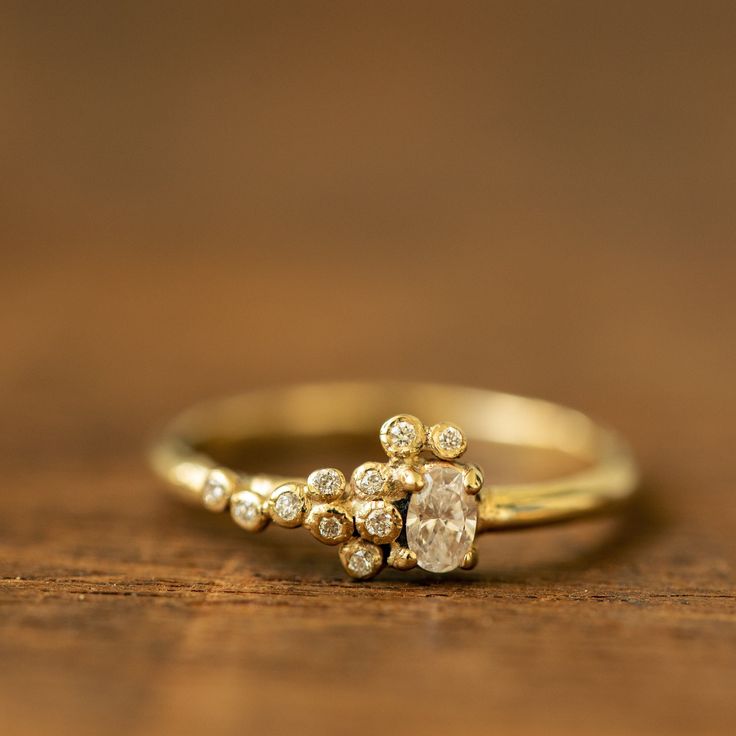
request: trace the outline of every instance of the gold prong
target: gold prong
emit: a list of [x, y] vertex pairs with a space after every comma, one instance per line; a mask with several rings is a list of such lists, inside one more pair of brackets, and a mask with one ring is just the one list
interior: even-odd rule
[[478, 552], [477, 548], [474, 544], [469, 551], [465, 555], [460, 567], [464, 570], [470, 570], [476, 567], [478, 563]]
[[403, 547], [396, 543], [392, 543], [387, 561], [390, 566], [399, 570], [408, 570], [417, 566], [417, 558], [415, 553], [407, 548]]
[[402, 466], [397, 469], [396, 477], [403, 490], [410, 493], [418, 492], [422, 490], [425, 484], [423, 475], [412, 468], [408, 466]]
[[469, 465], [463, 473], [463, 481], [466, 492], [471, 495], [475, 495], [482, 489], [484, 482], [484, 478], [482, 470], [477, 465]]

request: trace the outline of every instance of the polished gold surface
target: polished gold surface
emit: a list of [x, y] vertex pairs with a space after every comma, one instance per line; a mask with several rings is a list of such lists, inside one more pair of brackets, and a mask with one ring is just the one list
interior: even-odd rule
[[[439, 458], [461, 455], [468, 444], [508, 445], [557, 451], [578, 461], [583, 468], [554, 478], [514, 483], [484, 482], [483, 472], [477, 465], [462, 465], [464, 489], [478, 499], [478, 532], [555, 522], [589, 513], [607, 511], [627, 498], [636, 488], [638, 473], [629, 449], [615, 433], [598, 425], [580, 412], [545, 401], [478, 389], [427, 384], [375, 383], [335, 383], [296, 386], [258, 391], [198, 405], [175, 419], [152, 449], [151, 462], [156, 472], [187, 499], [198, 502], [212, 475], [223, 473], [240, 492], [250, 491], [270, 500], [264, 506], [281, 526], [305, 525], [318, 540], [330, 545], [344, 543], [353, 533], [354, 518], [359, 532], [368, 540], [381, 545], [396, 539], [397, 528], [376, 535], [366, 531], [366, 514], [384, 506], [377, 496], [371, 500], [355, 486], [368, 472], [373, 470], [381, 497], [392, 501], [422, 489], [422, 475], [417, 453], [425, 446]], [[346, 491], [346, 475], [336, 468], [323, 468], [298, 481], [279, 473], [279, 468], [237, 469], [237, 484], [232, 480], [236, 468], [221, 468], [208, 446], [283, 436], [296, 443], [312, 437], [371, 434], [380, 426], [380, 440], [389, 457], [389, 466], [366, 462], [354, 471]], [[273, 510], [275, 501], [285, 491], [298, 494], [294, 519], [280, 520]], [[404, 568], [412, 558], [407, 549], [393, 549], [387, 563]], [[455, 450], [438, 447], [438, 431], [450, 427]], [[414, 434], [402, 446], [395, 438], [408, 428]], [[381, 419], [399, 409], [405, 412], [381, 424]], [[477, 556], [474, 551], [462, 567], [474, 566]], [[344, 494], [356, 492], [356, 510]], [[254, 528], [264, 528], [261, 520], [253, 523]], [[430, 421], [425, 426], [414, 414]]]

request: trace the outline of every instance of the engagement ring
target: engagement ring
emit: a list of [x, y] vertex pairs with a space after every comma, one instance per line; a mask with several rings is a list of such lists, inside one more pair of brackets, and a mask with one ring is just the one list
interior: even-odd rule
[[[196, 406], [176, 418], [150, 452], [153, 469], [183, 496], [216, 513], [229, 512], [234, 522], [248, 532], [260, 532], [270, 524], [291, 528], [302, 527], [319, 542], [337, 547], [341, 564], [351, 578], [370, 579], [387, 566], [402, 570], [418, 567], [436, 574], [475, 567], [478, 558], [476, 538], [482, 532], [550, 523], [613, 509], [635, 491], [638, 474], [632, 455], [620, 437], [579, 412], [541, 400], [478, 389], [418, 384], [339, 383], [306, 385], [258, 391]], [[386, 457], [374, 457], [354, 468], [320, 467], [304, 477], [292, 477], [274, 468], [241, 469], [223, 461], [231, 447], [256, 448], [271, 442], [296, 450], [322, 438], [328, 443], [372, 433]], [[497, 482], [472, 461], [475, 448], [505, 445], [562, 453], [580, 466], [557, 477], [518, 482]]]

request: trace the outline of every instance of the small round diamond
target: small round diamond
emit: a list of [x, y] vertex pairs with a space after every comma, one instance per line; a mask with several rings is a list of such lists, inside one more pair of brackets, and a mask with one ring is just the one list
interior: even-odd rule
[[224, 486], [216, 482], [208, 482], [204, 492], [204, 501], [206, 505], [211, 506], [219, 504], [226, 496], [226, 490]]
[[269, 503], [270, 516], [275, 523], [289, 528], [298, 526], [302, 523], [305, 510], [304, 485], [300, 483], [288, 482], [278, 487], [273, 491]]
[[325, 517], [320, 520], [318, 527], [320, 536], [326, 539], [330, 539], [330, 540], [338, 538], [342, 533], [343, 529], [343, 525], [340, 520], [334, 517]]
[[377, 509], [370, 512], [366, 518], [365, 525], [366, 529], [372, 536], [379, 537], [385, 537], [389, 535], [393, 529], [393, 518], [391, 513], [384, 509]]
[[210, 472], [204, 485], [202, 491], [202, 501], [206, 508], [213, 511], [223, 511], [227, 505], [228, 500], [231, 492], [231, 482], [227, 474], [221, 470], [215, 469]]
[[238, 520], [245, 523], [253, 522], [258, 516], [260, 511], [258, 503], [249, 499], [239, 499], [232, 505], [231, 510], [232, 515]]
[[268, 523], [268, 519], [263, 509], [263, 502], [262, 497], [250, 490], [244, 490], [232, 495], [230, 502], [230, 512], [233, 519], [237, 524], [248, 531], [259, 531]]
[[397, 448], [404, 449], [410, 447], [416, 440], [416, 430], [414, 426], [408, 422], [404, 421], [400, 421], [392, 426], [389, 433], [393, 445]]
[[310, 510], [304, 524], [316, 539], [328, 545], [334, 545], [346, 541], [352, 536], [354, 528], [353, 518], [347, 509], [339, 507], [331, 507], [325, 504], [314, 504]]
[[279, 495], [274, 504], [274, 508], [279, 517], [285, 521], [293, 521], [298, 515], [301, 509], [301, 500], [294, 492], [286, 492]]
[[438, 445], [444, 449], [455, 450], [462, 446], [463, 440], [462, 434], [455, 427], [449, 427], [440, 433], [438, 440]]
[[453, 459], [459, 457], [466, 450], [466, 440], [460, 429], [454, 425], [450, 424], [439, 424], [432, 427], [430, 434], [430, 443], [436, 455], [444, 459]]
[[364, 548], [361, 548], [352, 553], [348, 559], [347, 566], [348, 571], [352, 573], [357, 577], [361, 578], [370, 575], [373, 569], [374, 559], [370, 551]]
[[362, 478], [359, 485], [360, 485], [361, 490], [370, 495], [374, 495], [380, 492], [383, 485], [383, 479], [382, 475], [377, 469], [369, 469]]
[[363, 498], [370, 499], [378, 497], [384, 491], [386, 480], [382, 466], [377, 463], [366, 463], [356, 469], [353, 475], [353, 484], [357, 494]]
[[326, 468], [317, 470], [310, 474], [307, 482], [310, 496], [317, 500], [336, 500], [342, 493], [345, 486], [345, 479], [342, 473], [338, 470], [334, 468]]
[[380, 547], [365, 540], [357, 538], [352, 538], [340, 548], [339, 555], [344, 568], [352, 578], [365, 580], [374, 576], [382, 569], [384, 562], [384, 553]]
[[381, 501], [374, 501], [363, 504], [359, 509], [357, 524], [361, 536], [376, 544], [386, 544], [395, 540], [401, 531], [403, 521], [400, 513], [392, 504]]
[[423, 426], [417, 418], [407, 415], [401, 415], [388, 420], [381, 429], [381, 441], [386, 452], [390, 455], [404, 457], [415, 454], [421, 450], [425, 440], [425, 435]]

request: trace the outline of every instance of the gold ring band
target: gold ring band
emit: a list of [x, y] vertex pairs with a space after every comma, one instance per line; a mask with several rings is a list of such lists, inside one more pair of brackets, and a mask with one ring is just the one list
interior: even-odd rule
[[[340, 546], [340, 558], [350, 576], [369, 579], [387, 564], [400, 570], [417, 566], [437, 572], [473, 567], [477, 558], [474, 540], [476, 533], [550, 523], [612, 509], [635, 492], [639, 471], [627, 444], [616, 434], [579, 412], [542, 400], [479, 389], [427, 384], [351, 383], [304, 384], [261, 390], [198, 405], [176, 417], [153, 447], [150, 456], [153, 470], [184, 497], [215, 511], [230, 510], [234, 520], [247, 531], [259, 531], [270, 523], [288, 527], [304, 526], [321, 542]], [[302, 478], [258, 467], [247, 470], [228, 466], [217, 457], [221, 448], [275, 440], [299, 445], [316, 438], [365, 435], [378, 435], [389, 460], [362, 463], [350, 476], [335, 468], [321, 468]], [[556, 476], [505, 483], [483, 478], [481, 468], [458, 460], [467, 447], [511, 446], [558, 453], [576, 462], [579, 467]]]

